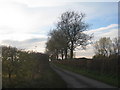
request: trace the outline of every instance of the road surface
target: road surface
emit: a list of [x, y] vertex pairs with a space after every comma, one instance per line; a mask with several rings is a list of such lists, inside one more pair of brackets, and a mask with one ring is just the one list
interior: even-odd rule
[[99, 81], [91, 79], [91, 78], [86, 77], [82, 75], [77, 74], [63, 69], [58, 67], [54, 65], [51, 65], [51, 67], [57, 74], [58, 72], [58, 76], [59, 74], [63, 80], [67, 83], [67, 88], [114, 88], [115, 90], [116, 87], [111, 86]]

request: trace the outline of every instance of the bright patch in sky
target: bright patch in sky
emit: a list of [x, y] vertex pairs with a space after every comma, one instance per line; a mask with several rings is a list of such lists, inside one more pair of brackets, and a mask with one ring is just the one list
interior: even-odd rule
[[[55, 24], [58, 20], [60, 15], [64, 12], [69, 10], [73, 10], [78, 12], [82, 12], [86, 14], [86, 16], [85, 21], [91, 25], [90, 29], [86, 32], [84, 33], [92, 34], [90, 33], [94, 33], [94, 37], [93, 41], [95, 41], [102, 37], [110, 37], [112, 38], [117, 37], [118, 19], [118, 13], [117, 8], [118, 10], [117, 2], [113, 2], [110, 0], [108, 0], [112, 2], [95, 2], [92, 0], [93, 2], [80, 2], [80, 0], [66, 0], [62, 1], [58, 0], [48, 0], [50, 1], [44, 0], [0, 0], [0, 44], [3, 45], [9, 45], [14, 46], [18, 48], [29, 50], [35, 50], [40, 52], [44, 52], [45, 50], [45, 44], [47, 40], [48, 34], [49, 31], [55, 27]], [[91, 57], [94, 55], [93, 48], [91, 45], [89, 45], [87, 50], [85, 51], [81, 50], [76, 50], [76, 56], [79, 57]]]

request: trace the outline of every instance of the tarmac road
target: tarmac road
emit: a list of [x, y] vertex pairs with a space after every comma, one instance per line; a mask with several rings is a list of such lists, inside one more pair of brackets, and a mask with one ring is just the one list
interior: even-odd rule
[[118, 87], [111, 86], [102, 82], [95, 80], [92, 79], [84, 76], [82, 75], [77, 74], [73, 72], [66, 70], [65, 70], [54, 65], [51, 65], [51, 67], [57, 74], [61, 76], [62, 79], [66, 82], [67, 86], [67, 88], [113, 88], [114, 89]]

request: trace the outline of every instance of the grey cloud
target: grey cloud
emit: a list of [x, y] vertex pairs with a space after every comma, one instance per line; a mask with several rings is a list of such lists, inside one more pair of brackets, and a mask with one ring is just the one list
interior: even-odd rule
[[33, 38], [31, 39], [26, 40], [22, 41], [18, 41], [8, 40], [3, 40], [2, 43], [4, 45], [8, 45], [19, 48], [20, 49], [31, 49], [32, 50], [36, 45], [40, 47], [38, 48], [43, 48], [44, 46], [42, 45], [46, 42], [47, 38]]
[[22, 41], [23, 42], [32, 43], [39, 42], [47, 40], [46, 38], [34, 38], [30, 39]]

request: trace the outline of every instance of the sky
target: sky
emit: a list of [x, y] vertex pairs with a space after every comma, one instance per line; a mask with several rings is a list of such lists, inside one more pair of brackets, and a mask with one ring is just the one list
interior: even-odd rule
[[[59, 0], [32, 0], [0, 0], [0, 45], [14, 46], [20, 49], [31, 50], [40, 52], [44, 53], [46, 45], [45, 44], [47, 41], [49, 31], [53, 29], [61, 14], [66, 11], [74, 11], [81, 12], [86, 14], [85, 21], [86, 23], [90, 24], [90, 26], [89, 30], [84, 33], [90, 34], [94, 34], [93, 42], [94, 41], [98, 40], [102, 37], [109, 37], [112, 39], [117, 36], [118, 32], [117, 27], [118, 29], [118, 0], [106, 0], [106, 3], [102, 0], [91, 0], [91, 2], [87, 0], [83, 2], [79, 0], [63, 0], [65, 1]], [[94, 55], [93, 46], [88, 44], [87, 49], [88, 50], [84, 50], [76, 49], [75, 51], [76, 57], [86, 57], [90, 58]]]

